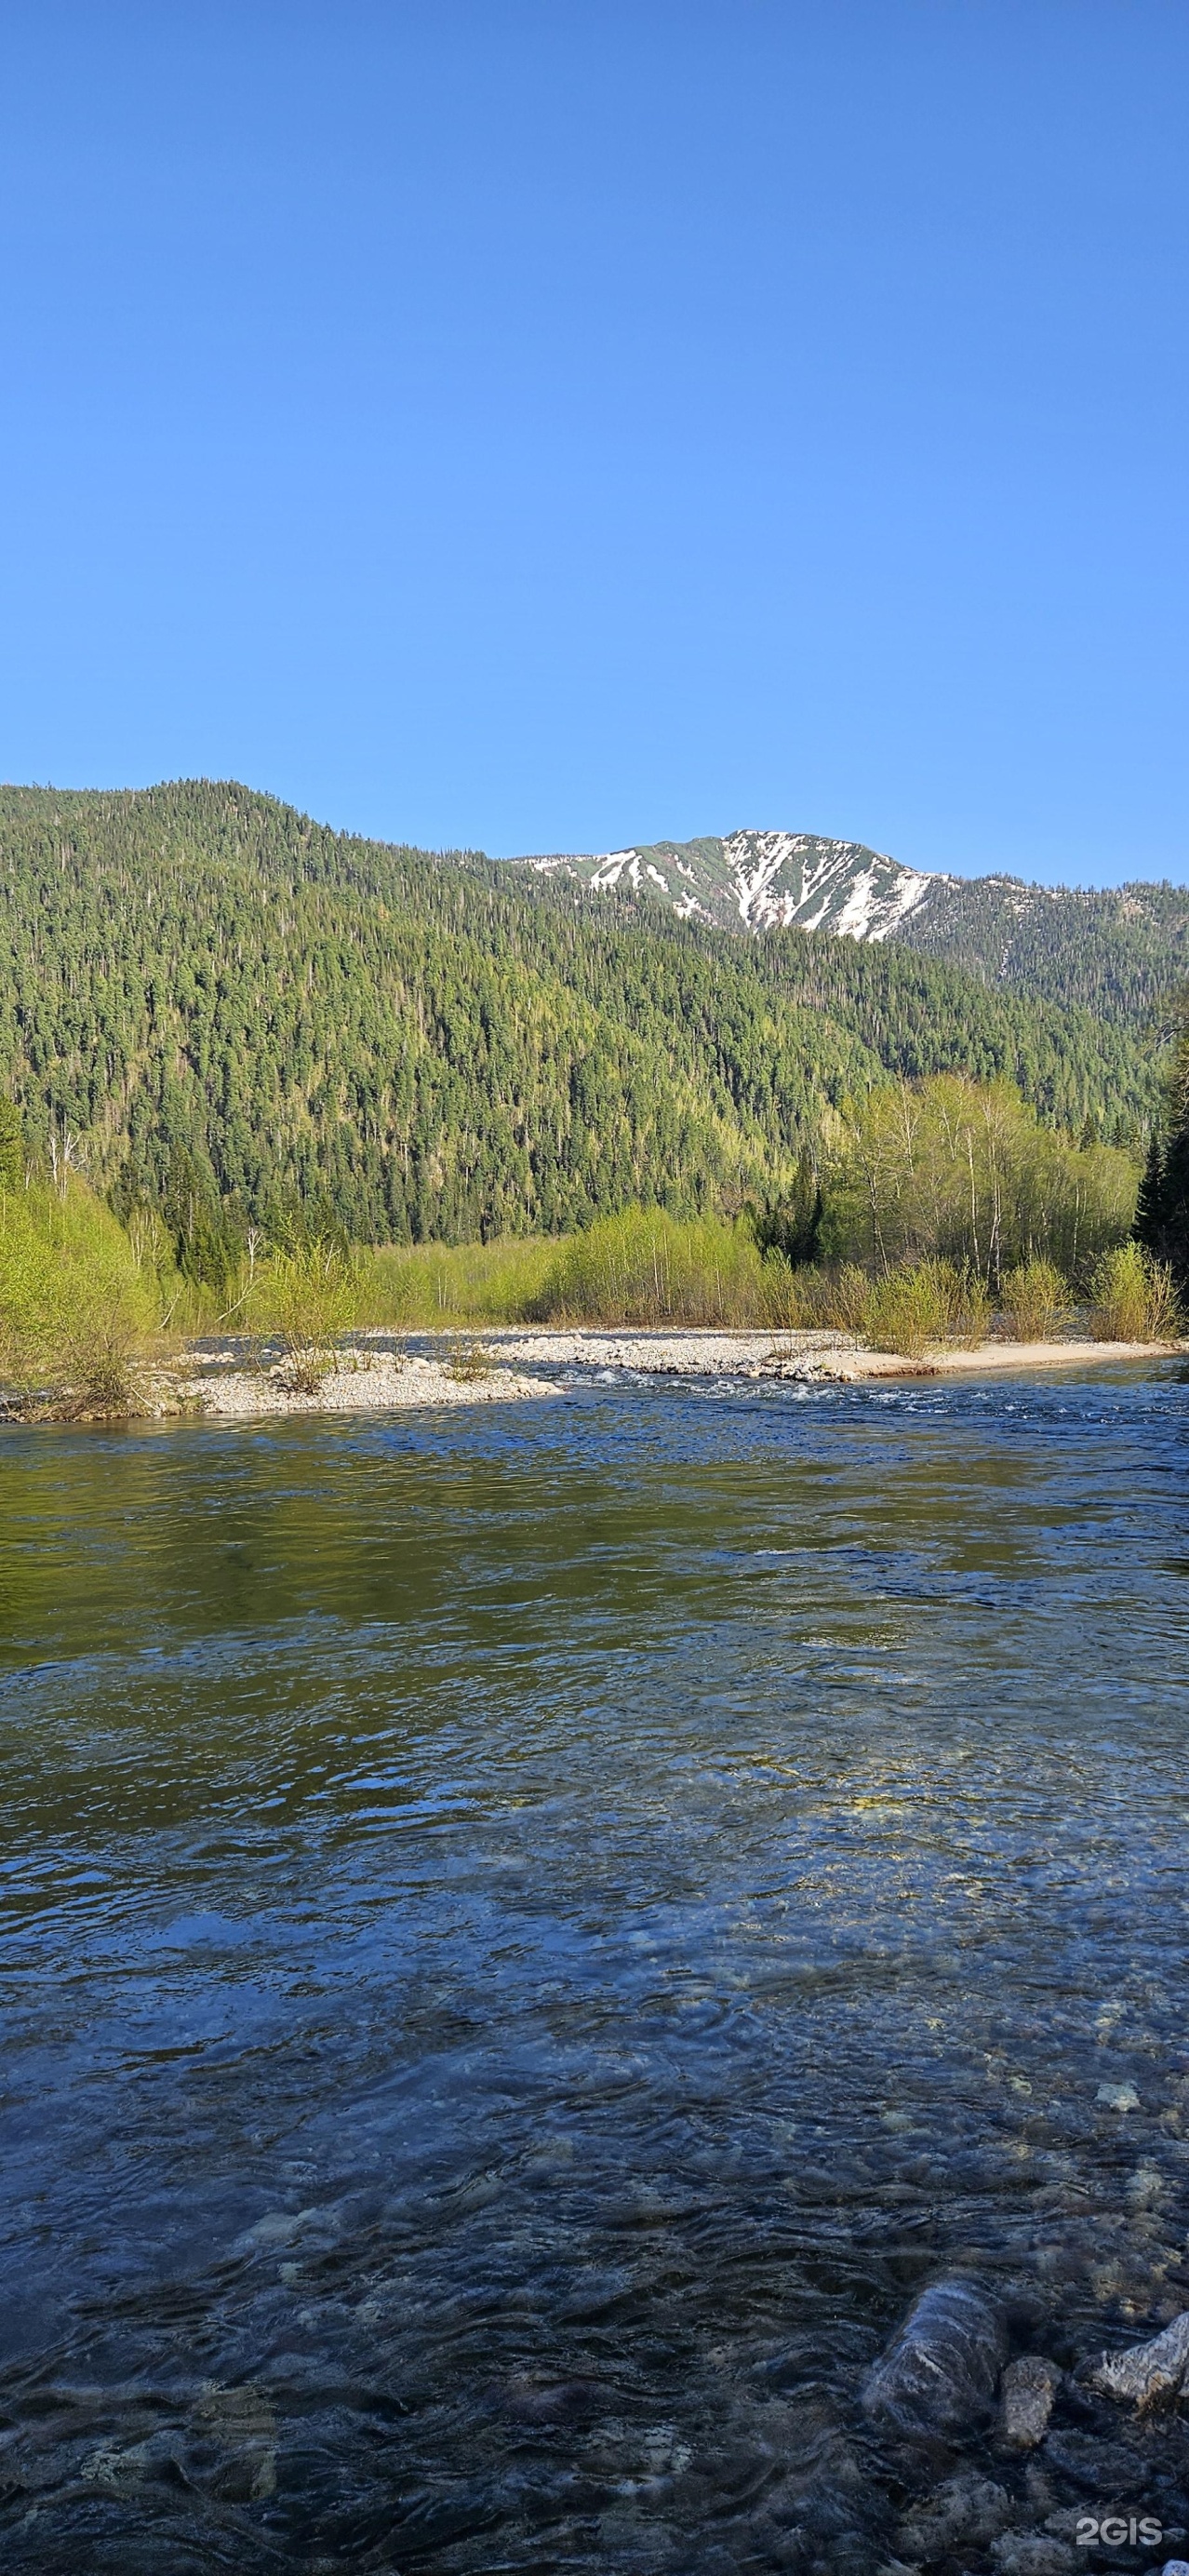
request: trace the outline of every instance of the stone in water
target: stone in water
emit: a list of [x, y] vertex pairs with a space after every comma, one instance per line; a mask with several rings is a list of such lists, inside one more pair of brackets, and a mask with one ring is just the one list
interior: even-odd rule
[[891, 2430], [917, 2439], [963, 2432], [989, 2420], [1006, 2351], [1006, 2334], [1001, 2314], [982, 2284], [971, 2276], [952, 2276], [931, 2284], [916, 2302], [894, 2340], [869, 2373], [861, 2398], [866, 2412]]
[[1029, 2355], [1010, 2363], [1003, 2373], [1000, 2388], [999, 2439], [1006, 2447], [1022, 2451], [1035, 2448], [1045, 2436], [1061, 2375], [1055, 2365], [1041, 2357]]
[[1189, 2369], [1189, 2310], [1178, 2316], [1161, 2334], [1141, 2345], [1119, 2353], [1101, 2354], [1087, 2373], [1091, 2385], [1116, 2398], [1134, 2402], [1141, 2410], [1180, 2392]]

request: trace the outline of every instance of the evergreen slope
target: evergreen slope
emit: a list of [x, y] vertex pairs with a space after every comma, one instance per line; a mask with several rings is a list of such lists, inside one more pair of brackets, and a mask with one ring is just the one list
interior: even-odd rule
[[338, 835], [271, 799], [233, 785], [183, 781], [134, 794], [0, 789], [0, 1082], [21, 1100], [30, 1144], [66, 1127], [82, 1140], [88, 1170], [123, 1202], [167, 1195], [181, 1169], [263, 1218], [287, 1192], [324, 1193], [357, 1239], [400, 1240], [559, 1230], [639, 1198], [686, 1213], [779, 1187], [801, 1149], [818, 1141], [835, 1105], [886, 1071], [1010, 1076], [1048, 1121], [1114, 1136], [1146, 1128], [1155, 1105], [1146, 1048], [1087, 1013], [1003, 992], [910, 951], [780, 930], [746, 943], [665, 915], [638, 920], [570, 886], [525, 879], [469, 853], [444, 858]]
[[1049, 889], [1001, 874], [971, 880], [916, 871], [863, 845], [782, 831], [741, 831], [726, 838], [660, 843], [602, 856], [548, 855], [505, 863], [531, 881], [568, 880], [650, 919], [667, 910], [741, 935], [779, 927], [834, 931], [862, 941], [894, 941], [955, 964], [984, 981], [1066, 1004], [1077, 1003], [1150, 1037], [1169, 1024], [1170, 1005], [1189, 971], [1189, 889], [1139, 882], [1100, 892]]
[[947, 960], [985, 981], [1061, 1001], [1073, 1001], [1153, 1042], [1169, 1033], [1177, 995], [1189, 972], [1189, 890], [1164, 883], [1132, 883], [1117, 889], [1090, 891], [1050, 890], [1001, 875], [967, 881], [940, 877], [894, 935], [922, 953]]

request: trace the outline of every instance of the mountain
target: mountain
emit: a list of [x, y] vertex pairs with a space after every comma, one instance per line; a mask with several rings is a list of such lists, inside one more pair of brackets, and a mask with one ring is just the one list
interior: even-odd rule
[[1076, 1002], [1111, 1020], [1153, 1032], [1167, 1020], [1170, 997], [1189, 976], [1189, 889], [1141, 881], [1106, 891], [1051, 890], [1001, 873], [969, 881], [951, 874], [920, 872], [861, 844], [786, 831], [747, 831], [683, 843], [665, 842], [599, 855], [547, 854], [504, 862], [534, 878], [556, 880], [740, 934], [798, 928], [882, 943], [894, 941], [960, 966], [986, 985], [1004, 985], [1060, 1003]]
[[800, 1154], [828, 1139], [838, 1106], [886, 1073], [1009, 1076], [1046, 1122], [1122, 1140], [1144, 1132], [1154, 1115], [1158, 1081], [1150, 1043], [1092, 1013], [1005, 988], [900, 943], [785, 930], [734, 938], [659, 901], [619, 905], [580, 883], [464, 853], [433, 854], [341, 835], [242, 785], [191, 780], [117, 794], [0, 787], [0, 1090], [18, 1099], [31, 1147], [62, 1137], [120, 1206], [205, 1193], [263, 1221], [290, 1192], [325, 1197], [357, 1240], [447, 1239], [564, 1229], [638, 1198], [686, 1213], [781, 1189]]
[[681, 918], [739, 932], [793, 927], [882, 940], [893, 934], [936, 881], [859, 844], [779, 831], [740, 831], [724, 839], [705, 838], [681, 844], [665, 842], [598, 856], [542, 855], [504, 862], [540, 876], [573, 880], [592, 892], [625, 894], [672, 910]]

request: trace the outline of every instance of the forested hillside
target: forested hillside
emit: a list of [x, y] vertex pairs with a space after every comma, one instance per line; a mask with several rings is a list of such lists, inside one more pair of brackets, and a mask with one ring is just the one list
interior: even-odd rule
[[187, 1190], [233, 1198], [244, 1215], [265, 1218], [288, 1193], [323, 1194], [356, 1238], [399, 1241], [562, 1229], [638, 1198], [687, 1212], [778, 1189], [797, 1154], [818, 1141], [836, 1105], [888, 1072], [1009, 1075], [1046, 1120], [1119, 1138], [1143, 1132], [1154, 1110], [1155, 1078], [1148, 1049], [1090, 1015], [999, 990], [909, 950], [778, 930], [746, 942], [661, 914], [642, 922], [569, 885], [523, 880], [471, 853], [440, 857], [341, 836], [239, 786], [196, 782], [122, 794], [0, 790], [0, 1087], [20, 1100], [30, 1149], [69, 1148], [121, 1205]]
[[1116, 889], [1085, 891], [1041, 888], [1002, 875], [965, 881], [953, 878], [930, 879], [928, 892], [893, 935], [924, 954], [945, 959], [988, 982], [1060, 1001], [1073, 1001], [1155, 1043], [1170, 1033], [1176, 1000], [1189, 973], [1189, 888], [1139, 882]]
[[669, 911], [744, 936], [780, 927], [830, 931], [864, 942], [898, 943], [959, 966], [982, 981], [1064, 1004], [1077, 1003], [1152, 1040], [1168, 1031], [1174, 999], [1189, 973], [1189, 888], [1138, 882], [1116, 889], [1085, 891], [1041, 887], [1001, 874], [971, 880], [916, 871], [863, 845], [784, 831], [740, 831], [727, 838], [641, 846], [604, 856], [550, 855], [504, 863], [532, 882], [569, 881], [648, 920]]

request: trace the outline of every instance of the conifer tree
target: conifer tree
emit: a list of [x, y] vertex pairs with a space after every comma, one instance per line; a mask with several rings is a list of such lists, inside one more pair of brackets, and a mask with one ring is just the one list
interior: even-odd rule
[[0, 1094], [0, 1191], [18, 1188], [23, 1178], [24, 1164], [21, 1116], [17, 1104]]
[[1189, 1294], [1189, 1005], [1183, 1013], [1167, 1095], [1166, 1113], [1162, 1126], [1153, 1135], [1140, 1188], [1135, 1225], [1135, 1236], [1159, 1259], [1169, 1263], [1179, 1294]]

